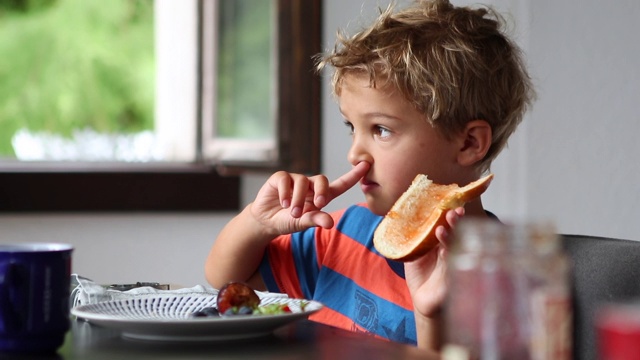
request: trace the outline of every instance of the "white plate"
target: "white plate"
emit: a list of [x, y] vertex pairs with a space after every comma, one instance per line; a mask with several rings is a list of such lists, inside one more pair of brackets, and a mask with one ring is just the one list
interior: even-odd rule
[[192, 313], [207, 307], [216, 306], [216, 295], [159, 295], [158, 294], [127, 299], [123, 299], [79, 306], [70, 310], [73, 315], [97, 325], [122, 331], [123, 337], [132, 339], [158, 341], [198, 341], [221, 340], [250, 338], [267, 335], [277, 328], [288, 323], [305, 318], [322, 308], [322, 304], [316, 301], [264, 296], [261, 300], [261, 305], [277, 303], [288, 305], [293, 313], [273, 315], [241, 315], [222, 317], [190, 317]]

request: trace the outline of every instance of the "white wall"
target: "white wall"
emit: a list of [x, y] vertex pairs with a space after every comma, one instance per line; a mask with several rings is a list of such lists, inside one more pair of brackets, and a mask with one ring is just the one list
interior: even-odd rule
[[[485, 205], [504, 219], [544, 217], [554, 219], [562, 232], [640, 239], [640, 222], [634, 219], [638, 216], [640, 170], [637, 166], [635, 139], [640, 127], [640, 111], [636, 106], [640, 99], [640, 42], [636, 38], [635, 19], [640, 18], [640, 3], [635, 0], [604, 2], [597, 0], [495, 0], [496, 7], [510, 13], [515, 23], [514, 34], [526, 53], [540, 97], [533, 110], [511, 141], [509, 149], [499, 157], [493, 168], [497, 177], [485, 197]], [[232, 214], [122, 214], [0, 215], [0, 241], [63, 241], [75, 245], [74, 271], [103, 283], [146, 281], [157, 281], [191, 285], [204, 283], [203, 264], [211, 243], [222, 226], [231, 218]], [[349, 168], [346, 156], [350, 140], [329, 90], [325, 88], [323, 95], [323, 168], [329, 178], [334, 179]], [[386, 5], [388, 0], [369, 0], [361, 1], [325, 0], [325, 36], [327, 49], [332, 45], [336, 28], [354, 29], [374, 15], [377, 4]], [[250, 200], [264, 180], [265, 176], [247, 176], [243, 185], [243, 203]], [[356, 188], [328, 207], [334, 209], [363, 199]], [[471, 1], [453, 1], [458, 5]]]
[[531, 0], [531, 44], [530, 54], [536, 80], [539, 86], [540, 97], [530, 120], [530, 131], [527, 135], [529, 185], [527, 189], [528, 209], [534, 217], [547, 213], [557, 220], [562, 231], [640, 239], [640, 185], [640, 170], [638, 158], [637, 134], [640, 130], [640, 70], [640, 42], [638, 38], [637, 20], [640, 16], [640, 2], [633, 0], [618, 0], [614, 2]]
[[500, 159], [494, 168], [497, 178], [507, 175], [504, 184], [498, 180], [488, 197], [487, 206], [495, 205], [496, 212], [502, 217], [548, 218], [555, 221], [560, 232], [587, 234], [640, 240], [640, 222], [636, 220], [638, 216], [640, 169], [636, 158], [635, 134], [640, 128], [637, 104], [640, 99], [640, 45], [634, 23], [640, 15], [640, 3], [634, 0], [624, 0], [606, 3], [598, 1], [504, 0], [500, 6], [513, 10], [521, 34], [519, 41], [525, 50], [538, 94], [538, 100], [511, 144], [510, 151]]

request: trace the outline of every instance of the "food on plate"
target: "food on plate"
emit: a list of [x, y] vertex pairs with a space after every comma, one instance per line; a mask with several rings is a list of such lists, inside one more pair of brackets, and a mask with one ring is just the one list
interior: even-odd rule
[[220, 289], [217, 296], [217, 308], [220, 313], [225, 314], [230, 309], [234, 308], [239, 309], [242, 307], [247, 307], [252, 309], [258, 306], [260, 302], [260, 299], [255, 291], [249, 285], [239, 282], [229, 282]]
[[462, 206], [466, 203], [480, 196], [488, 187], [493, 177], [493, 173], [460, 188], [457, 184], [442, 185], [433, 183], [426, 175], [420, 174], [415, 177], [410, 186], [395, 203], [378, 226], [374, 234], [373, 242], [377, 251], [387, 258], [400, 261], [411, 261], [425, 254], [439, 243], [435, 235], [436, 228], [441, 225], [448, 227], [445, 216], [447, 211]]
[[207, 307], [203, 308], [200, 310], [192, 313], [190, 317], [207, 317], [220, 316], [220, 314], [217, 308], [212, 306], [211, 307]]
[[[260, 299], [254, 290], [246, 284], [238, 282], [231, 282], [226, 284], [220, 289], [218, 293], [215, 307], [206, 307], [192, 313], [190, 317], [212, 317], [236, 315], [275, 315], [288, 313], [292, 312], [287, 304], [270, 304], [260, 305]], [[304, 304], [300, 304], [301, 309], [304, 310]]]
[[[287, 304], [266, 304], [268, 305], [258, 306], [255, 310], [254, 308], [253, 314], [268, 315], [274, 315], [290, 313], [292, 312]], [[304, 310], [304, 306], [302, 304], [300, 309]]]

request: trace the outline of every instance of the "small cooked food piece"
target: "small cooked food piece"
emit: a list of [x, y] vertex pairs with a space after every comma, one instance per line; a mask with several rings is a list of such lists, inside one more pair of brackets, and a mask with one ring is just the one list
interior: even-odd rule
[[449, 227], [445, 218], [447, 211], [457, 208], [478, 197], [486, 190], [493, 178], [492, 173], [461, 188], [456, 184], [442, 185], [433, 183], [426, 175], [418, 174], [410, 186], [395, 203], [378, 226], [374, 234], [373, 243], [378, 252], [387, 258], [400, 261], [411, 261], [425, 254], [439, 243], [435, 235], [436, 228], [441, 225]]
[[245, 307], [252, 309], [256, 308], [260, 303], [260, 299], [255, 291], [246, 284], [239, 282], [229, 282], [220, 289], [217, 296], [217, 309], [221, 314], [225, 314], [232, 308], [238, 309]]

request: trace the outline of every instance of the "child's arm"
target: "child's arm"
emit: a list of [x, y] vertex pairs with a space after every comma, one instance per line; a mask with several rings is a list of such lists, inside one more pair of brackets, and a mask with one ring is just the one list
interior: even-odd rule
[[229, 281], [242, 281], [247, 283], [256, 290], [265, 290], [265, 286], [260, 276], [253, 276], [259, 265], [264, 251], [269, 241], [278, 235], [271, 235], [265, 232], [260, 223], [252, 216], [250, 204], [239, 214], [228, 223], [219, 234], [212, 247], [205, 264], [205, 275], [208, 282], [215, 288], [219, 288]]
[[311, 177], [283, 172], [277, 172], [270, 177], [260, 190], [255, 200], [225, 226], [214, 243], [205, 264], [205, 275], [208, 282], [213, 286], [218, 288], [230, 281], [241, 281], [246, 282], [257, 290], [264, 290], [265, 286], [257, 271], [268, 243], [280, 234], [287, 234], [299, 231], [315, 226], [329, 228], [333, 226], [333, 220], [330, 215], [320, 210], [332, 200], [346, 191], [354, 185], [365, 175], [369, 168], [369, 163], [362, 162], [330, 184], [326, 177], [320, 175]]

